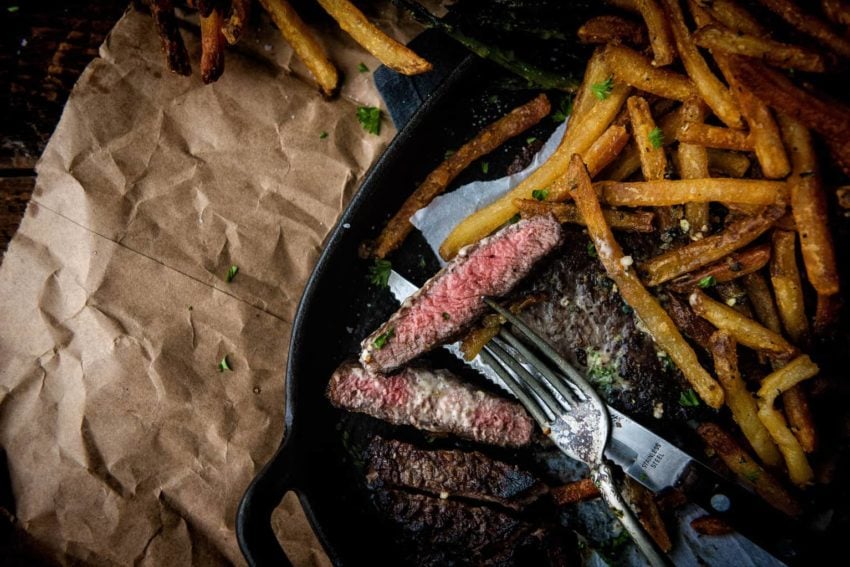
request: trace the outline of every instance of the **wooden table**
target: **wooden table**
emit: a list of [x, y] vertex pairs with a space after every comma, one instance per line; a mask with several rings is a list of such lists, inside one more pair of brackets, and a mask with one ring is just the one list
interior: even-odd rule
[[69, 93], [84, 68], [98, 53], [98, 47], [129, 4], [126, 0], [69, 0], [60, 3], [42, 0], [5, 0], [0, 8], [0, 109], [0, 256], [4, 253], [21, 220], [35, 183], [34, 167], [58, 121]]

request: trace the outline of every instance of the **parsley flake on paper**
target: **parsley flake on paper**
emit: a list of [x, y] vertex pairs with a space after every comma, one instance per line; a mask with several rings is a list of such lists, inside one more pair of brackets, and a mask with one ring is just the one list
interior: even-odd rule
[[391, 328], [386, 332], [378, 336], [373, 343], [373, 346], [377, 349], [382, 349], [386, 344], [394, 335], [394, 328]]
[[550, 192], [546, 189], [536, 189], [532, 191], [532, 198], [539, 201], [544, 201], [547, 197]]
[[226, 277], [226, 282], [228, 283], [232, 282], [232, 281], [238, 273], [239, 269], [237, 265], [231, 265], [229, 269], [228, 270]]
[[358, 65], [358, 71], [361, 73], [365, 73], [369, 72], [369, 68], [362, 62], [361, 61]]
[[654, 129], [649, 132], [648, 137], [652, 147], [657, 149], [662, 147], [664, 143], [664, 136], [663, 132], [659, 127], [655, 127]]
[[552, 116], [552, 120], [558, 123], [564, 122], [571, 114], [573, 109], [573, 98], [569, 94], [560, 99], [556, 112]]
[[229, 371], [233, 370], [229, 363], [228, 359], [228, 355], [225, 355], [220, 362], [219, 361], [218, 368], [219, 372]]
[[379, 287], [384, 288], [388, 287], [388, 280], [392, 267], [391, 262], [387, 260], [376, 259], [373, 265], [369, 269], [369, 279], [371, 283]]
[[595, 97], [600, 100], [604, 100], [608, 98], [613, 88], [613, 74], [604, 81], [600, 83], [595, 83], [591, 85], [591, 89]]
[[680, 394], [679, 404], [684, 407], [696, 407], [700, 405], [699, 399], [697, 395], [693, 389], [689, 388]]
[[710, 275], [700, 279], [697, 284], [699, 288], [704, 288], [702, 289], [713, 287], [716, 283], [716, 278]]
[[374, 107], [362, 106], [357, 108], [357, 118], [364, 130], [371, 134], [378, 135], [380, 132], [380, 126], [382, 113], [381, 109]]

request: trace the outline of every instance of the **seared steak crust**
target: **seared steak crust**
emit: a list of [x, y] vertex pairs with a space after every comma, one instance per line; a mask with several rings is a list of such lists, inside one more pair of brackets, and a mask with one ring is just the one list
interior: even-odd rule
[[527, 275], [537, 261], [558, 246], [562, 238], [562, 227], [552, 216], [538, 216], [508, 226], [492, 236], [462, 250], [452, 262], [424, 284], [418, 292], [406, 300], [396, 313], [362, 342], [361, 362], [372, 372], [388, 372], [398, 368], [414, 358], [460, 334], [487, 309], [481, 298], [486, 296], [497, 297], [505, 294]]
[[521, 446], [530, 442], [534, 429], [533, 421], [522, 406], [464, 383], [447, 371], [441, 370], [432, 371], [420, 368], [405, 368], [396, 375], [386, 376], [372, 374], [353, 361], [342, 364], [334, 373], [327, 388], [327, 397], [336, 407], [367, 414], [394, 424], [407, 424], [427, 431], [452, 434], [483, 443], [505, 446]]
[[457, 497], [488, 502], [494, 502], [513, 509], [519, 509], [535, 500], [546, 491], [546, 487], [533, 475], [517, 466], [493, 459], [477, 451], [443, 450], [424, 450], [407, 443], [375, 437], [366, 451], [367, 473], [366, 477], [370, 487], [409, 488], [440, 496]]

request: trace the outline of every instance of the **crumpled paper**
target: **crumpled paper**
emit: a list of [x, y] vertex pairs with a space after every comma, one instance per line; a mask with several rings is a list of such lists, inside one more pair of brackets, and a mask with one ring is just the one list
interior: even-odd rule
[[[276, 449], [282, 435], [284, 365], [293, 313], [325, 237], [367, 170], [395, 133], [386, 119], [379, 137], [365, 133], [354, 116], [358, 105], [381, 105], [370, 74], [356, 71], [360, 61], [373, 71], [379, 64], [330, 22], [321, 35], [346, 79], [340, 98], [324, 102], [278, 33], [265, 18], [226, 59], [226, 71], [218, 83], [205, 87], [198, 77], [199, 43], [196, 33], [183, 32], [196, 74], [185, 79], [166, 72], [151, 18], [130, 10], [118, 23], [72, 92], [61, 120], [39, 164], [36, 192], [0, 269], [0, 444], [7, 452], [19, 524], [46, 551], [64, 563], [163, 565], [244, 563], [233, 532], [237, 504], [249, 482]], [[291, 496], [274, 515], [279, 537], [298, 565], [329, 564]], [[383, 28], [405, 42], [419, 29], [385, 1], [369, 9]], [[240, 268], [231, 284], [225, 278], [231, 264]], [[218, 363], [226, 356], [232, 371], [219, 372]]]

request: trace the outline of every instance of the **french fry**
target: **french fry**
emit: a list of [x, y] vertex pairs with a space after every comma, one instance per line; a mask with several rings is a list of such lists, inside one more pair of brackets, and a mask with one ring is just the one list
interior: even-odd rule
[[742, 281], [747, 292], [750, 303], [755, 313], [756, 318], [766, 327], [775, 333], [781, 333], [781, 324], [777, 310], [767, 280], [759, 271], [742, 277]]
[[[584, 222], [575, 204], [558, 202], [543, 201], [543, 202], [532, 199], [518, 199], [513, 202], [523, 217], [545, 214], [552, 214], [561, 223], [584, 225]], [[618, 230], [636, 232], [654, 232], [653, 221], [655, 215], [650, 211], [631, 211], [608, 209], [603, 209], [603, 215], [613, 230]]]
[[[636, 144], [628, 144], [624, 149], [619, 158], [601, 175], [606, 179], [617, 181], [621, 181], [629, 177], [640, 168], [640, 158]], [[658, 121], [658, 127], [662, 129], [664, 144], [667, 145], [675, 139], [676, 134], [680, 127], [683, 119], [683, 112], [681, 106], [665, 115]]]
[[[617, 115], [630, 91], [630, 87], [622, 83], [614, 82], [610, 92], [604, 99], [595, 101], [585, 114], [574, 114], [563, 140], [551, 157], [528, 177], [506, 194], [486, 207], [469, 216], [457, 225], [442, 244], [440, 248], [440, 255], [447, 260], [453, 258], [460, 249], [479, 240], [494, 231], [510, 219], [517, 211], [513, 203], [514, 198], [529, 198], [533, 190], [549, 187], [566, 172], [571, 156], [576, 153], [584, 158], [590, 169], [594, 169], [598, 157], [588, 153], [591, 146], [605, 131]], [[604, 66], [604, 62], [600, 60], [597, 64]], [[592, 73], [589, 69], [586, 76]]]
[[850, 26], [850, 4], [844, 0], [821, 0], [821, 6], [823, 11], [827, 18], [835, 24], [843, 26]]
[[387, 35], [370, 22], [360, 10], [347, 0], [317, 0], [322, 7], [356, 42], [373, 55], [386, 66], [405, 75], [417, 75], [431, 70], [433, 65], [408, 48]]
[[623, 42], [638, 46], [644, 46], [647, 42], [646, 32], [643, 26], [633, 21], [615, 15], [602, 15], [587, 20], [578, 30], [577, 35], [580, 42], [588, 44], [608, 44], [612, 42]]
[[694, 44], [686, 23], [678, 0], [662, 0], [666, 8], [677, 50], [688, 75], [692, 80], [705, 102], [728, 127], [739, 129], [743, 127], [743, 122], [739, 111], [731, 94], [717, 77], [713, 73]]
[[721, 301], [751, 320], [755, 317], [747, 301], [746, 291], [734, 280], [729, 281], [716, 283], [714, 287], [718, 297]]
[[[706, 148], [699, 145], [684, 143], [680, 143], [677, 148], [678, 168], [681, 179], [702, 179], [710, 177], [708, 154]], [[685, 203], [685, 218], [688, 223], [688, 233], [698, 233], [708, 230], [709, 220], [709, 207], [707, 203]], [[696, 98], [690, 98], [683, 103], [684, 124], [701, 124], [706, 117], [707, 109], [704, 103]]]
[[772, 237], [773, 245], [773, 252], [770, 265], [770, 276], [780, 317], [784, 328], [795, 344], [803, 346], [807, 344], [809, 332], [804, 303], [802, 285], [796, 261], [795, 245], [796, 241], [795, 233], [789, 231], [775, 230]]
[[710, 148], [724, 149], [740, 151], [753, 151], [753, 143], [748, 132], [699, 123], [687, 123], [682, 125], [676, 136], [677, 140], [681, 142], [698, 145]]
[[584, 116], [594, 105], [598, 99], [593, 93], [592, 85], [603, 83], [607, 78], [611, 77], [611, 71], [604, 59], [604, 52], [601, 48], [597, 48], [588, 61], [582, 81], [573, 101], [572, 114], [567, 127], [567, 131], [574, 127], [576, 117]]
[[589, 477], [550, 489], [550, 493], [556, 505], [562, 506], [595, 499], [601, 496], [599, 490]]
[[825, 141], [830, 154], [836, 164], [840, 167], [844, 174], [850, 176], [850, 139], [831, 138], [827, 137]]
[[836, 195], [838, 204], [841, 208], [846, 210], [850, 210], [850, 185], [846, 185], [848, 186], [843, 186], [836, 189]]
[[303, 62], [315, 79], [324, 95], [330, 97], [335, 93], [338, 87], [338, 74], [336, 69], [329, 59], [324, 49], [312, 32], [301, 19], [287, 0], [260, 0], [260, 4], [269, 14], [285, 39], [292, 47], [294, 51]]
[[[587, 158], [590, 163], [588, 167], [589, 174], [593, 177], [610, 164], [622, 151], [630, 137], [624, 126], [613, 123], [591, 146], [587, 152]], [[571, 181], [565, 176], [560, 176], [550, 187], [545, 200], [558, 202], [570, 199], [570, 191], [568, 186]]]
[[779, 466], [783, 460], [770, 434], [758, 418], [756, 401], [750, 393], [740, 375], [735, 341], [727, 331], [719, 330], [710, 339], [711, 351], [714, 362], [715, 374], [725, 393], [725, 399], [735, 421], [762, 462], [772, 467]]
[[716, 327], [727, 332], [740, 344], [759, 351], [782, 358], [787, 358], [797, 352], [794, 346], [777, 333], [763, 326], [732, 308], [709, 297], [699, 290], [693, 290], [689, 297], [689, 304], [696, 313]]
[[650, 44], [654, 57], [653, 66], [663, 66], [671, 64], [675, 60], [676, 53], [668, 22], [662, 9], [656, 0], [608, 0], [608, 3], [622, 9], [637, 11], [643, 18], [648, 31]]
[[808, 279], [817, 292], [822, 295], [830, 295], [839, 293], [839, 282], [835, 252], [828, 224], [828, 217], [826, 197], [821, 185], [820, 174], [810, 134], [802, 124], [786, 115], [780, 115], [779, 118], [786, 146], [789, 150], [793, 166], [792, 176], [788, 180], [791, 190], [791, 207], [800, 237], [801, 249]]
[[634, 309], [656, 343], [668, 354], [703, 401], [711, 407], [718, 408], [723, 404], [723, 392], [719, 385], [700, 364], [693, 350], [681, 335], [672, 320], [654, 297], [645, 288], [630, 265], [631, 257], [625, 257], [606, 222], [599, 202], [581, 158], [576, 155], [571, 159], [569, 175], [576, 179], [573, 191], [573, 197], [586, 223], [589, 234], [594, 243], [600, 259], [609, 277], [615, 282], [624, 301]]
[[714, 24], [710, 24], [699, 29], [694, 35], [694, 42], [699, 46], [716, 52], [752, 57], [759, 59], [773, 66], [811, 72], [823, 72], [827, 70], [826, 62], [823, 56], [816, 51], [800, 46], [785, 43], [754, 35], [750, 35]]
[[756, 216], [742, 218], [729, 224], [723, 231], [662, 254], [643, 263], [643, 270], [648, 274], [647, 285], [654, 286], [663, 283], [683, 274], [712, 263], [730, 253], [747, 245], [769, 229], [782, 214], [782, 207], [768, 207], [765, 211]]
[[807, 355], [801, 355], [783, 367], [767, 376], [762, 382], [758, 392], [759, 418], [771, 434], [786, 462], [790, 478], [795, 484], [803, 486], [810, 483], [813, 478], [813, 472], [797, 439], [789, 429], [783, 416], [774, 406], [775, 399], [782, 393], [792, 388], [804, 380], [812, 378], [820, 371]]
[[710, 148], [707, 149], [709, 170], [712, 174], [717, 173], [721, 176], [725, 176], [739, 178], [743, 177], [749, 169], [751, 164], [749, 159], [746, 155], [732, 151], [721, 150]]
[[150, 3], [152, 15], [161, 41], [162, 49], [165, 54], [168, 69], [175, 74], [186, 76], [191, 75], [191, 67], [187, 51], [181, 35], [174, 12], [172, 0], [155, 0]]
[[624, 182], [601, 181], [593, 184], [599, 191], [604, 203], [614, 206], [667, 206], [695, 202], [713, 202], [736, 203], [748, 205], [773, 205], [785, 203], [788, 199], [788, 185], [783, 182], [749, 179], [709, 178], [686, 180], [667, 180]]
[[666, 553], [670, 551], [673, 545], [660, 511], [655, 501], [654, 493], [631, 478], [627, 477], [624, 484], [624, 496], [634, 511], [643, 527], [662, 551]]
[[541, 94], [529, 102], [516, 108], [506, 115], [486, 127], [474, 137], [449, 156], [433, 171], [426, 178], [406, 200], [397, 213], [392, 217], [376, 240], [371, 255], [377, 258], [383, 258], [400, 246], [412, 229], [409, 219], [415, 212], [428, 204], [438, 195], [444, 192], [449, 184], [474, 161], [491, 152], [500, 146], [507, 140], [527, 130], [548, 115], [551, 109], [548, 98]]
[[846, 58], [850, 57], [850, 41], [833, 32], [826, 23], [815, 17], [802, 11], [792, 0], [758, 0], [758, 2], [776, 14], [790, 24], [794, 29], [802, 32], [814, 38], [830, 49]]
[[614, 44], [610, 44], [605, 48], [604, 55], [607, 63], [616, 78], [636, 88], [668, 99], [683, 100], [697, 96], [697, 92], [693, 83], [688, 77], [672, 71], [655, 67], [650, 61], [639, 52], [624, 46]]
[[718, 54], [715, 58], [719, 67], [730, 85], [738, 101], [742, 114], [745, 118], [750, 129], [750, 140], [764, 176], [770, 179], [777, 179], [786, 177], [791, 172], [791, 166], [781, 138], [779, 128], [768, 106], [758, 98], [739, 81], [729, 60], [730, 56]]
[[232, 0], [231, 5], [231, 12], [223, 26], [221, 31], [227, 41], [231, 45], [235, 45], [241, 37], [244, 27], [250, 16], [251, 0]]
[[704, 422], [698, 427], [697, 431], [704, 441], [717, 454], [730, 470], [743, 481], [752, 486], [756, 493], [772, 507], [791, 517], [795, 517], [801, 514], [802, 510], [798, 501], [781, 485], [777, 479], [755, 461], [747, 451], [742, 448], [730, 434], [714, 423]]
[[206, 16], [200, 16], [201, 43], [202, 47], [201, 64], [201, 76], [204, 83], [209, 84], [218, 80], [224, 70], [224, 51], [225, 41], [221, 31], [223, 18], [218, 9], [214, 9]]
[[714, 536], [725, 535], [734, 532], [734, 529], [727, 523], [717, 516], [706, 515], [693, 519], [690, 523], [691, 528], [698, 533], [702, 535]]
[[663, 135], [654, 139], [653, 134], [656, 128], [655, 122], [651, 114], [648, 104], [644, 98], [639, 96], [631, 96], [627, 101], [627, 106], [635, 142], [638, 148], [641, 161], [641, 167], [644, 178], [649, 181], [664, 179], [667, 168], [667, 161], [663, 146]]
[[740, 32], [757, 36], [763, 36], [768, 32], [763, 25], [749, 12], [734, 0], [691, 0], [690, 4], [695, 4], [709, 13], [712, 18], [730, 29]]
[[825, 336], [831, 331], [838, 320], [841, 308], [841, 300], [839, 295], [817, 295], [816, 311], [813, 323], [813, 329], [816, 336]]
[[670, 281], [668, 287], [675, 291], [685, 293], [696, 287], [703, 281], [708, 280], [713, 283], [728, 282], [760, 270], [768, 263], [772, 252], [769, 244], [762, 244], [743, 251], [732, 253], [715, 263]]
[[716, 328], [695, 313], [690, 307], [688, 303], [675, 294], [670, 294], [666, 305], [667, 311], [676, 325], [682, 332], [686, 336], [695, 342], [707, 352], [711, 353], [711, 337], [716, 332]]
[[[461, 341], [460, 347], [465, 359], [469, 361], [473, 360], [490, 340], [498, 334], [502, 326], [507, 321], [504, 317], [498, 314], [492, 313], [485, 316], [482, 320], [480, 325], [474, 328], [466, 334]], [[529, 295], [519, 299], [511, 301], [507, 306], [512, 313], [517, 314], [529, 306], [539, 302], [543, 299], [543, 295]]]
[[782, 394], [784, 412], [790, 427], [805, 453], [813, 453], [817, 446], [817, 436], [812, 413], [806, 393], [799, 384]]

